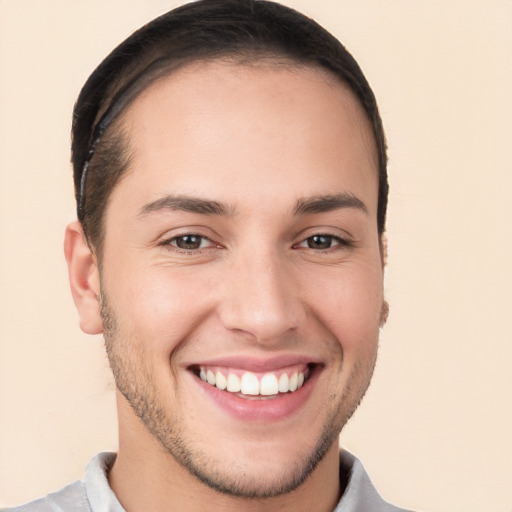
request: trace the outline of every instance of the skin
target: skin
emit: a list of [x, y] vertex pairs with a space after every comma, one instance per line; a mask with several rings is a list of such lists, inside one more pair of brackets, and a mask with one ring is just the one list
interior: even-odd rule
[[[65, 246], [72, 290], [84, 332], [104, 334], [117, 386], [120, 441], [118, 456], [108, 478], [113, 489], [127, 511], [266, 510], [332, 510], [339, 499], [338, 434], [368, 388], [376, 359], [379, 329], [385, 319], [381, 242], [377, 229], [377, 176], [376, 151], [370, 125], [353, 94], [328, 74], [314, 69], [261, 63], [249, 66], [217, 62], [193, 64], [153, 84], [134, 101], [122, 118], [122, 128], [130, 140], [131, 168], [113, 191], [105, 213], [105, 239], [100, 266], [77, 222], [67, 228]], [[265, 421], [232, 417], [207, 394], [189, 365], [214, 358], [235, 356], [263, 362], [278, 356], [299, 356], [315, 362], [315, 379], [310, 381], [310, 395], [299, 408], [281, 418]], [[183, 205], [170, 207], [166, 196], [200, 199], [224, 205], [223, 215], [183, 210]], [[199, 235], [200, 248], [182, 248], [187, 234]], [[322, 197], [316, 208], [298, 207]]]

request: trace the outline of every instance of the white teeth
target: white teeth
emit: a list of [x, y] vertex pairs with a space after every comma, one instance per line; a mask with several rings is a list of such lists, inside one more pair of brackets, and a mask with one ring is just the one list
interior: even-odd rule
[[221, 390], [222, 390], [226, 389], [227, 385], [227, 381], [224, 375], [219, 371], [217, 371], [216, 376], [216, 387]]
[[208, 370], [206, 374], [206, 379], [209, 384], [214, 385], [215, 385], [216, 381], [215, 376], [211, 370]]
[[259, 386], [259, 381], [257, 377], [253, 373], [247, 372], [242, 376], [241, 383], [241, 390], [242, 394], [249, 395], [258, 395], [260, 391]]
[[297, 372], [294, 372], [290, 378], [289, 385], [289, 391], [292, 391], [290, 392], [296, 391], [298, 384], [298, 377]]
[[278, 387], [279, 392], [284, 393], [288, 392], [289, 390], [289, 379], [288, 374], [284, 373], [280, 376], [279, 380]]
[[228, 374], [227, 383], [227, 391], [237, 393], [241, 391], [241, 385], [239, 377], [234, 374], [230, 373]]
[[279, 391], [277, 378], [273, 373], [268, 373], [263, 376], [260, 383], [260, 395], [277, 395]]
[[241, 378], [237, 375], [233, 373], [228, 373], [227, 377], [220, 371], [213, 372], [202, 367], [199, 370], [199, 376], [201, 380], [221, 390], [226, 390], [232, 393], [242, 393], [243, 395], [262, 396], [270, 396], [282, 393], [294, 392], [302, 386], [310, 372], [303, 372], [295, 372], [290, 376], [286, 373], [282, 373], [278, 379], [275, 374], [270, 372], [263, 375], [260, 381], [254, 373], [250, 372], [245, 372]]

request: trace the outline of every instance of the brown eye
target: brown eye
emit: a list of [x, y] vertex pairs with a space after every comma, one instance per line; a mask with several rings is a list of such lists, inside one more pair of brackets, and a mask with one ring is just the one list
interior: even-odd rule
[[208, 241], [205, 237], [197, 235], [189, 234], [190, 235], [185, 235], [174, 238], [171, 243], [177, 247], [184, 250], [196, 250], [201, 248], [205, 246]]
[[333, 236], [325, 235], [315, 235], [310, 237], [306, 240], [308, 248], [319, 250], [328, 249], [333, 246], [333, 242], [337, 242]]

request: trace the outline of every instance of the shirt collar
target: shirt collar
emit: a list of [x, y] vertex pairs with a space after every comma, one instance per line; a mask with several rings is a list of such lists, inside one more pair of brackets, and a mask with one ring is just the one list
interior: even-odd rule
[[91, 508], [91, 512], [125, 512], [111, 488], [108, 482], [107, 476], [108, 472], [115, 460], [117, 454], [108, 452], [104, 452], [96, 455], [88, 464], [83, 480], [87, 497]]

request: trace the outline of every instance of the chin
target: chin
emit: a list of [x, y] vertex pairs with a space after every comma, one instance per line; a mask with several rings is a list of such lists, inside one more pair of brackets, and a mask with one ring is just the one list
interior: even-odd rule
[[187, 472], [209, 488], [221, 494], [248, 499], [259, 499], [276, 497], [292, 492], [303, 484], [314, 472], [324, 459], [330, 449], [338, 450], [338, 438], [340, 427], [333, 422], [328, 422], [317, 437], [317, 442], [312, 444], [310, 436], [307, 441], [292, 434], [273, 441], [264, 438], [257, 440], [240, 439], [232, 443], [232, 449], [226, 449], [226, 444], [221, 439], [217, 446], [211, 441], [202, 445], [194, 442], [185, 442], [184, 437], [162, 438], [158, 439], [169, 456]]
[[205, 455], [195, 459], [193, 463], [180, 461], [187, 471], [193, 475], [202, 483], [211, 489], [221, 494], [248, 499], [259, 499], [275, 497], [292, 492], [300, 486], [314, 471], [327, 452], [329, 445], [322, 451], [315, 451], [308, 455], [301, 454], [292, 458], [275, 457], [272, 453], [261, 456], [248, 459], [242, 464], [238, 461], [230, 462], [214, 463]]

